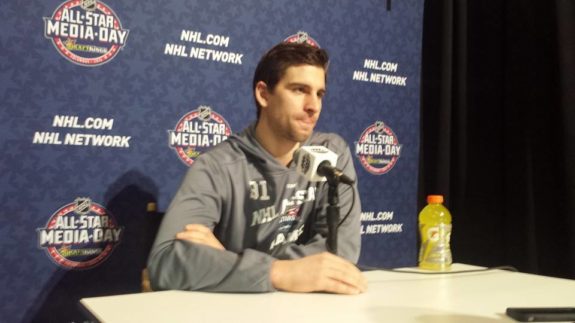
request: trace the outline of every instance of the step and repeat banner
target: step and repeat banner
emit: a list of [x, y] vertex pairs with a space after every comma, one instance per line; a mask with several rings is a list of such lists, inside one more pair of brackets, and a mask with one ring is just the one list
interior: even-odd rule
[[257, 117], [250, 86], [253, 72], [261, 54], [280, 41], [308, 42], [327, 49], [331, 57], [328, 86], [318, 130], [339, 133], [348, 143], [354, 155], [362, 203], [362, 250], [360, 265], [392, 267], [416, 265], [417, 234], [416, 209], [419, 138], [419, 87], [423, 2], [415, 0], [324, 1], [290, 0], [173, 0], [161, 1], [33, 0], [26, 1], [4, 0], [0, 5], [0, 265], [1, 320], [8, 322], [84, 322], [77, 302], [81, 297], [140, 292], [140, 276], [159, 222], [186, 171], [199, 155], [247, 126]]

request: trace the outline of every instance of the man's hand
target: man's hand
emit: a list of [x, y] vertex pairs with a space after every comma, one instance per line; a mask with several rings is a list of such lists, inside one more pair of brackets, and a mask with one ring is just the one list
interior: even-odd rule
[[291, 260], [277, 260], [272, 263], [271, 271], [270, 275], [273, 286], [280, 290], [295, 292], [326, 292], [342, 294], [358, 294], [364, 292], [367, 288], [367, 282], [365, 278], [355, 265], [342, 258], [326, 252], [310, 256], [299, 259]]
[[214, 235], [212, 231], [207, 227], [203, 225], [199, 224], [189, 224], [185, 226], [185, 230], [176, 234], [176, 239], [186, 240], [191, 242], [205, 245], [221, 250], [225, 250], [224, 246], [220, 242]]

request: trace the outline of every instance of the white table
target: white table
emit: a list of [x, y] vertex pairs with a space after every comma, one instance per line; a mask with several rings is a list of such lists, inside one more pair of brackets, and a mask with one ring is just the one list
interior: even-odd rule
[[[460, 322], [469, 323], [516, 322], [505, 315], [506, 307], [530, 307], [575, 306], [575, 281], [521, 273], [497, 270], [485, 272], [445, 275], [429, 275], [374, 271], [365, 273], [369, 283], [368, 292], [355, 296], [337, 295], [318, 293], [308, 294], [286, 293], [239, 294], [169, 291], [89, 298], [82, 299], [81, 304], [99, 321], [108, 323], [145, 322], [285, 322], [293, 323], [306, 322], [322, 323], [345, 322], [415, 322], [438, 323]], [[459, 264], [454, 264], [451, 271], [474, 269], [479, 267]]]

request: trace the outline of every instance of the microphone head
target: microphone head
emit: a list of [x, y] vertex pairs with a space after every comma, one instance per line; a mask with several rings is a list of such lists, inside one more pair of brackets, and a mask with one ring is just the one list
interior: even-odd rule
[[303, 146], [296, 150], [294, 154], [294, 159], [296, 163], [296, 167], [297, 171], [310, 181], [325, 181], [326, 179], [324, 176], [318, 175], [317, 171], [320, 164], [325, 161], [329, 162], [332, 166], [336, 166], [338, 156], [332, 151], [323, 146]]

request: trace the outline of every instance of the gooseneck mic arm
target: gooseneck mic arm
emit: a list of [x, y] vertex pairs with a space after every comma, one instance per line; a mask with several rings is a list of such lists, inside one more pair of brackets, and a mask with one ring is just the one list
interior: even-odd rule
[[333, 176], [331, 181], [328, 177], [328, 198], [327, 215], [327, 219], [328, 233], [326, 243], [327, 250], [331, 253], [337, 255], [337, 249], [338, 227], [340, 211], [339, 204], [339, 197], [338, 190], [339, 178]]
[[340, 182], [345, 184], [352, 185], [355, 181], [343, 173], [343, 171], [337, 168], [333, 167], [329, 161], [325, 160], [319, 164], [317, 170], [317, 174], [326, 177], [328, 182], [333, 181], [338, 181], [333, 185], [337, 185]]

